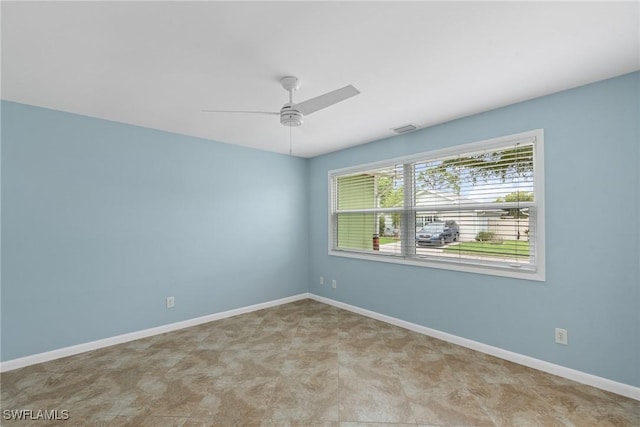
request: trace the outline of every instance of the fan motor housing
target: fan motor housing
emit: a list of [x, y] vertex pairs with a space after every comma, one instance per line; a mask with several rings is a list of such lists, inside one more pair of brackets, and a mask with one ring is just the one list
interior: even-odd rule
[[303, 114], [293, 108], [291, 104], [285, 104], [285, 106], [281, 109], [280, 114], [280, 121], [282, 125], [290, 127], [295, 127], [303, 125]]

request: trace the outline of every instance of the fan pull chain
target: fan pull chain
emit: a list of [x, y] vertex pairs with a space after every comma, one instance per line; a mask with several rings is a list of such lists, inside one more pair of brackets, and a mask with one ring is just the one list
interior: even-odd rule
[[290, 134], [290, 140], [289, 155], [292, 156], [292, 128], [293, 127], [289, 126]]

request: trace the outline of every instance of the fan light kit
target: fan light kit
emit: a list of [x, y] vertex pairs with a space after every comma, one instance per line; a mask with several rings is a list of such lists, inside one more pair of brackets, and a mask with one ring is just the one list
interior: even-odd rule
[[300, 85], [298, 77], [286, 76], [280, 79], [281, 86], [289, 92], [289, 102], [284, 104], [279, 112], [257, 111], [219, 110], [202, 110], [203, 112], [222, 113], [239, 113], [258, 114], [279, 115], [281, 124], [288, 127], [302, 126], [305, 116], [330, 106], [354, 96], [360, 93], [354, 86], [349, 85], [308, 100], [298, 103], [293, 103], [293, 92], [299, 89]]

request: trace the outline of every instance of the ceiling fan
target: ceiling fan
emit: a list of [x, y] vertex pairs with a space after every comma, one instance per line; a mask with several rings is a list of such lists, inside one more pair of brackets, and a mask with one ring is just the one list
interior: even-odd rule
[[280, 79], [281, 86], [289, 92], [289, 102], [284, 104], [279, 112], [257, 111], [227, 110], [202, 110], [203, 112], [212, 113], [241, 113], [256, 114], [279, 115], [281, 124], [285, 126], [292, 127], [301, 126], [305, 116], [330, 106], [354, 96], [360, 93], [354, 86], [349, 85], [299, 103], [293, 103], [293, 92], [299, 89], [300, 85], [298, 77], [286, 76]]

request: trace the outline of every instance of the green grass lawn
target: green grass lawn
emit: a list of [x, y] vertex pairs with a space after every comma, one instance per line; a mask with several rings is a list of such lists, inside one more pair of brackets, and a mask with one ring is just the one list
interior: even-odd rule
[[523, 257], [529, 257], [529, 242], [521, 240], [505, 240], [501, 243], [481, 242], [462, 242], [456, 245], [452, 245], [445, 248], [443, 252], [450, 253], [457, 253], [475, 255], [512, 256]]
[[400, 239], [395, 238], [391, 237], [386, 237], [382, 236], [384, 237], [380, 237], [380, 243], [381, 245], [384, 244], [400, 242]]

